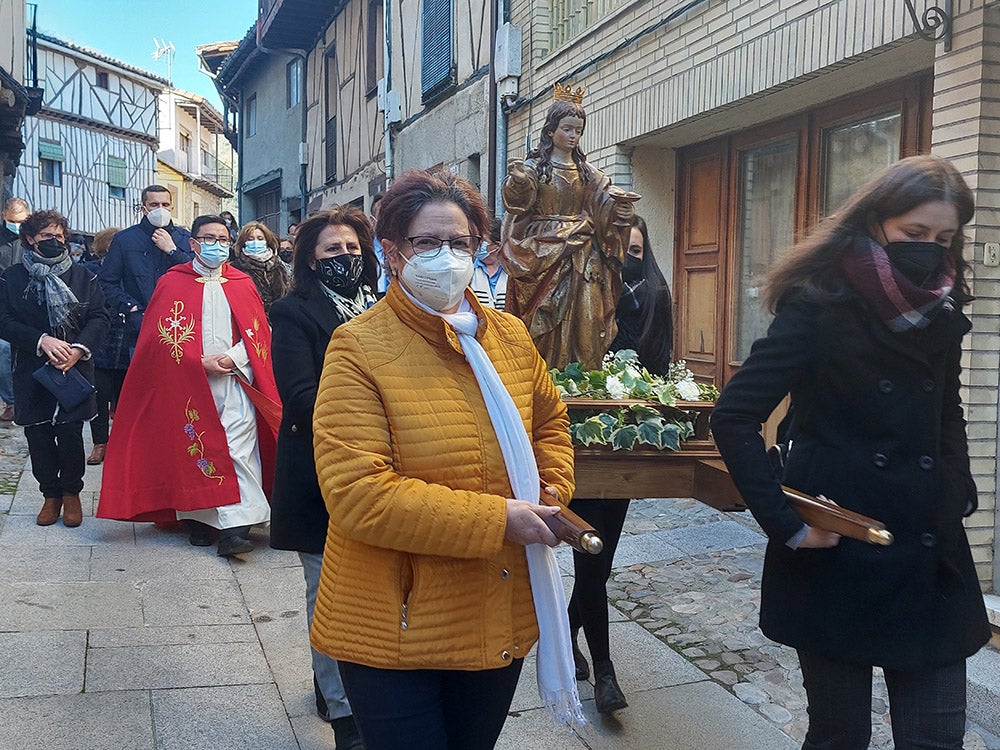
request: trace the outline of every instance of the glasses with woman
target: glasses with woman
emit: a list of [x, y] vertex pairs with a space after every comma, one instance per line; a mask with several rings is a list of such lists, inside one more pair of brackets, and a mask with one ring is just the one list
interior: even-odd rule
[[[312, 623], [329, 518], [316, 475], [312, 426], [314, 404], [329, 340], [335, 329], [373, 305], [377, 268], [370, 225], [364, 213], [348, 205], [317, 213], [299, 225], [290, 293], [271, 306], [272, 366], [283, 405], [282, 421], [278, 435], [274, 491], [272, 496], [270, 544], [274, 548], [298, 551], [306, 581], [308, 621]], [[312, 659], [317, 709], [322, 719], [331, 722], [338, 749], [361, 746], [336, 661], [313, 648]]]
[[411, 747], [415, 737], [422, 747], [492, 748], [502, 728], [525, 657], [544, 631], [539, 660], [540, 687], [546, 703], [564, 722], [581, 718], [559, 575], [549, 548], [559, 542], [543, 520], [559, 509], [538, 504], [541, 491], [568, 500], [574, 487], [566, 410], [521, 321], [481, 305], [468, 288], [475, 253], [490, 225], [482, 197], [469, 182], [450, 175], [411, 170], [395, 181], [383, 199], [376, 230], [395, 281], [375, 307], [334, 330], [320, 379], [313, 419], [317, 477], [331, 518], [312, 631], [314, 645], [337, 660], [354, 715], [368, 750]]
[[269, 314], [271, 305], [287, 293], [290, 281], [286, 268], [278, 256], [279, 248], [279, 240], [267, 226], [260, 222], [253, 221], [246, 224], [240, 229], [236, 240], [232, 247], [232, 258], [231, 265], [247, 274], [252, 278], [264, 305], [265, 312]]
[[[895, 747], [962, 747], [965, 723], [966, 659], [990, 638], [990, 629], [962, 518], [978, 507], [960, 398], [962, 339], [972, 326], [962, 310], [969, 302], [963, 230], [974, 214], [973, 195], [956, 169], [944, 159], [920, 155], [895, 163], [866, 185], [771, 270], [764, 297], [775, 318], [723, 392], [712, 414], [712, 432], [737, 487], [768, 537], [761, 594], [761, 629], [768, 637], [797, 649], [808, 701], [809, 727], [803, 748], [868, 748], [871, 732], [872, 667], [882, 667], [888, 689]], [[822, 494], [849, 509], [881, 520], [896, 538], [891, 547], [877, 547], [806, 525], [786, 501], [781, 484], [815, 495]], [[769, 462], [759, 428], [789, 392], [791, 408], [784, 437], [790, 448], [780, 470]]]
[[100, 284], [92, 272], [72, 260], [67, 244], [68, 222], [58, 211], [46, 210], [31, 213], [20, 226], [19, 234], [23, 250], [19, 263], [8, 267], [0, 278], [0, 337], [10, 342], [14, 350], [13, 382], [15, 399], [14, 422], [24, 427], [33, 472], [44, 500], [35, 522], [39, 525], [52, 525], [62, 516], [64, 525], [72, 528], [83, 523], [80, 495], [84, 485], [85, 456], [81, 425], [97, 413], [96, 399], [92, 394], [71, 408], [63, 407], [52, 393], [32, 375], [46, 364], [65, 374], [74, 370], [92, 385], [94, 381], [93, 354], [109, 330], [109, 318]]

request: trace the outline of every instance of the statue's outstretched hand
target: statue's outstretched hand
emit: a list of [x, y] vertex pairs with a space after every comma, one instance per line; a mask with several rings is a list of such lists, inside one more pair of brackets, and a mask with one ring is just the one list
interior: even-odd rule
[[523, 160], [519, 159], [511, 159], [508, 163], [507, 174], [508, 178], [514, 182], [518, 182], [520, 183], [527, 182], [529, 178], [525, 170]]

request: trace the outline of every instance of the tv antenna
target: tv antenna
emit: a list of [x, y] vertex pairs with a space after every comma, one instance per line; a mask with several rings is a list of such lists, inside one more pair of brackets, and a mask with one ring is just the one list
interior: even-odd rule
[[165, 56], [167, 60], [167, 78], [171, 86], [173, 85], [171, 76], [172, 66], [172, 60], [175, 53], [175, 47], [172, 41], [161, 40], [154, 37], [153, 39], [156, 49], [151, 55], [154, 60], [158, 60]]

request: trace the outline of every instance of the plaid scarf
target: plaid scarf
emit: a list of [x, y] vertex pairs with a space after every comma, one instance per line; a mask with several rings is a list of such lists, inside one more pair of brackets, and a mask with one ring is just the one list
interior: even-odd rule
[[39, 305], [45, 304], [47, 308], [48, 318], [51, 329], [54, 333], [67, 320], [74, 306], [78, 305], [79, 301], [73, 292], [59, 276], [72, 267], [73, 262], [69, 255], [68, 251], [54, 258], [45, 258], [26, 248], [22, 255], [22, 262], [29, 275], [31, 280], [25, 291], [25, 298], [30, 290], [34, 289]]
[[952, 259], [947, 255], [941, 268], [922, 286], [915, 285], [893, 266], [884, 248], [868, 236], [857, 240], [844, 256], [841, 267], [850, 286], [873, 306], [879, 318], [894, 332], [903, 332], [927, 327], [945, 305], [956, 282], [956, 270]]

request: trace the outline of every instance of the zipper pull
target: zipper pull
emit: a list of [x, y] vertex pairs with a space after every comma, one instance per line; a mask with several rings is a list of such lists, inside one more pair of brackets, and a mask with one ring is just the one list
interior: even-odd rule
[[401, 606], [401, 622], [400, 626], [402, 630], [406, 630], [408, 627], [407, 619], [408, 607], [405, 601]]

